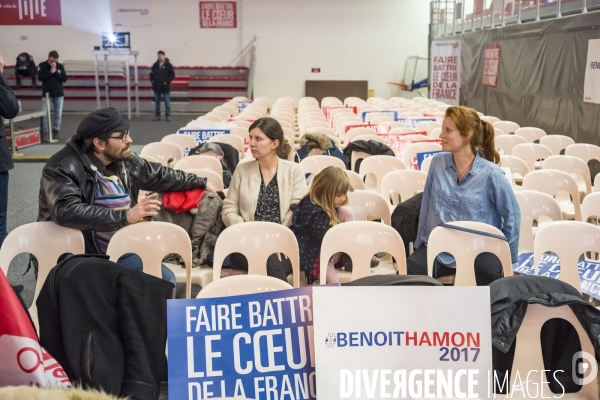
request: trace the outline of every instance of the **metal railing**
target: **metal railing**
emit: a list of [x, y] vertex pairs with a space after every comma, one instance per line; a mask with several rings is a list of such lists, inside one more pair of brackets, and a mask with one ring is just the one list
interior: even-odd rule
[[485, 29], [492, 29], [517, 24], [540, 21], [542, 19], [560, 18], [566, 15], [582, 14], [592, 11], [600, 11], [600, 0], [431, 0], [431, 22], [432, 38], [438, 38]]
[[257, 40], [255, 35], [251, 40], [236, 56], [228, 66], [244, 67], [248, 68], [247, 97], [253, 98], [253, 90], [254, 76], [255, 64], [256, 42]]

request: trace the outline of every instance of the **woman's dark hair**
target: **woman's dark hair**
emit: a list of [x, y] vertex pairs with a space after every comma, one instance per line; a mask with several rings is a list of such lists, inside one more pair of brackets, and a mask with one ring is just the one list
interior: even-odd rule
[[278, 121], [272, 118], [264, 117], [265, 118], [260, 118], [253, 122], [249, 128], [249, 131], [252, 131], [253, 129], [257, 128], [266, 135], [269, 139], [273, 140], [278, 140], [279, 144], [276, 150], [278, 157], [287, 160], [289, 155], [292, 150], [291, 146], [285, 139], [284, 133], [282, 128]]

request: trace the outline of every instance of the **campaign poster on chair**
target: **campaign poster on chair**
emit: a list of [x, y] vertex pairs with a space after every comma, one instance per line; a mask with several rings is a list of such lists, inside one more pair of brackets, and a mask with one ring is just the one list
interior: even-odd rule
[[584, 102], [588, 102], [600, 104], [600, 39], [593, 39], [588, 41], [588, 49], [584, 85]]
[[492, 349], [489, 287], [411, 287], [313, 287], [314, 335], [318, 394], [320, 399], [334, 400], [341, 399], [430, 398], [491, 398], [488, 384], [492, 375]]
[[316, 385], [313, 331], [312, 287], [301, 288], [238, 296], [186, 300], [180, 299], [168, 301], [168, 350], [169, 398], [195, 400], [226, 397], [241, 397], [251, 399], [316, 399]]
[[431, 79], [430, 96], [431, 99], [439, 100], [451, 105], [458, 106], [460, 99], [461, 55], [461, 45], [459, 40], [444, 40], [442, 41], [433, 41], [431, 47], [431, 68], [430, 75]]

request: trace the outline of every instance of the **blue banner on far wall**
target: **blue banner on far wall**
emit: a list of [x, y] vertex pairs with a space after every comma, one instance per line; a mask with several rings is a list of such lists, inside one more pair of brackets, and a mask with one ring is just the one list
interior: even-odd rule
[[[600, 262], [584, 260], [578, 260], [578, 269], [581, 287], [582, 292], [600, 300]], [[538, 275], [558, 279], [560, 272], [560, 260], [556, 255], [548, 254], [543, 254], [538, 265]], [[513, 272], [521, 274], [534, 275], [534, 258], [533, 253], [519, 253], [517, 266], [513, 268]]]
[[183, 300], [168, 300], [169, 399], [201, 399], [223, 397], [243, 397], [251, 399], [316, 399], [316, 385], [313, 332], [312, 287], [229, 297]]
[[395, 122], [398, 118], [398, 112], [396, 111], [388, 110], [382, 111], [372, 110], [370, 111], [366, 111], [362, 112], [362, 119], [364, 123], [365, 121], [366, 115], [374, 112], [383, 113], [395, 119], [394, 120]]
[[419, 171], [421, 169], [421, 165], [422, 163], [425, 159], [433, 157], [436, 154], [442, 152], [441, 150], [437, 151], [434, 151], [417, 153], [417, 159], [418, 167]]

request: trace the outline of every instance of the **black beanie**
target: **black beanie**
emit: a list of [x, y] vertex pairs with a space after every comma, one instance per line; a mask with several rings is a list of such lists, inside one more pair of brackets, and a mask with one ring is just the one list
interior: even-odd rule
[[130, 128], [130, 124], [123, 119], [119, 111], [115, 108], [103, 108], [94, 111], [86, 116], [81, 122], [78, 127], [76, 135], [82, 138], [92, 138], [97, 137], [106, 132], [120, 132]]

